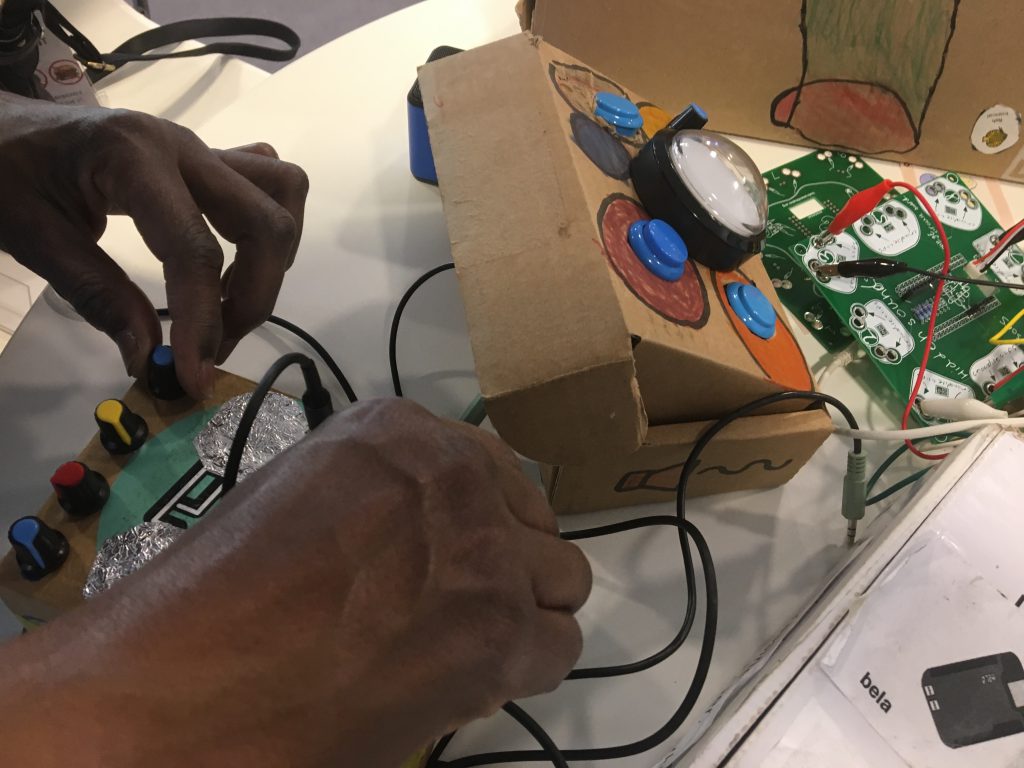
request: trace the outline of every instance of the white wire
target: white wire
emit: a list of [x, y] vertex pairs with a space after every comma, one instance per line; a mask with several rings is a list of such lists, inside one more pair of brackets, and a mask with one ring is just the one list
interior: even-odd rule
[[1010, 418], [1002, 419], [995, 418], [991, 419], [978, 419], [947, 423], [933, 426], [900, 430], [876, 430], [864, 429], [854, 430], [847, 427], [836, 425], [835, 430], [836, 434], [864, 440], [896, 441], [939, 436], [957, 432], [963, 432], [990, 425], [1024, 428], [1024, 418]]
[[[995, 256], [991, 255], [996, 249], [995, 245], [983, 256], [971, 262], [978, 266], [983, 271], [989, 269], [993, 263], [1004, 255], [1013, 245], [1006, 245], [1002, 252]], [[1024, 226], [1024, 219], [1003, 232], [999, 239], [1002, 240], [1011, 234], [1016, 235]]]
[[853, 342], [851, 345], [837, 353], [817, 377], [816, 382], [816, 388], [820, 390], [823, 382], [839, 369], [847, 367], [856, 362], [866, 357], [867, 353], [857, 342]]

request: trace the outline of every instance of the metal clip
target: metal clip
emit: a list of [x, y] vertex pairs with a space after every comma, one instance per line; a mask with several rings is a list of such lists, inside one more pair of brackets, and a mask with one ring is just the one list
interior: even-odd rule
[[80, 63], [87, 68], [110, 73], [116, 71], [116, 66], [103, 62], [95, 62], [82, 59], [79, 59]]

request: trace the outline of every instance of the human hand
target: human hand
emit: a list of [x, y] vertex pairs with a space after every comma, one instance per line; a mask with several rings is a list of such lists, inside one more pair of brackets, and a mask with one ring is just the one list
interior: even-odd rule
[[[172, 322], [171, 335], [178, 375], [184, 389], [197, 400], [213, 394], [214, 366], [226, 358], [240, 339], [270, 316], [286, 270], [291, 266], [298, 246], [308, 182], [301, 168], [278, 160], [267, 144], [226, 151], [209, 150], [190, 130], [137, 112], [66, 106], [0, 93], [0, 247], [47, 280], [86, 320], [116, 341], [130, 375], [144, 377], [148, 353], [161, 342], [162, 330], [151, 301], [97, 244], [105, 228], [108, 214], [122, 213], [132, 217], [149, 250], [162, 262]], [[234, 263], [223, 274], [224, 254], [210, 227], [237, 247]]]
[[[431, 739], [498, 709], [505, 701], [551, 690], [563, 680], [581, 651], [581, 635], [574, 614], [588, 596], [592, 575], [581, 550], [559, 538], [553, 515], [542, 495], [521, 473], [515, 456], [498, 439], [476, 428], [443, 422], [405, 400], [364, 402], [328, 420], [307, 438], [238, 486], [207, 519], [146, 567], [74, 613], [37, 633], [39, 654], [89, 661], [58, 689], [65, 701], [74, 694], [77, 712], [99, 711], [117, 737], [83, 735], [76, 716], [65, 720], [76, 755], [90, 754], [85, 744], [100, 744], [103, 767], [197, 765], [393, 768]], [[32, 747], [33, 764], [46, 768], [52, 762], [39, 760], [40, 744], [61, 744], [59, 734], [33, 737], [24, 700], [39, 696], [12, 692], [16, 720], [7, 719], [0, 683], [0, 717]], [[14, 658], [0, 668], [34, 669], [30, 660]]]

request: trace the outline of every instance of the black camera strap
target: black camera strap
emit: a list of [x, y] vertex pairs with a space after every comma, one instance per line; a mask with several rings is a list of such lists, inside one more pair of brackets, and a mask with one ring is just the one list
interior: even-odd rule
[[[111, 53], [103, 54], [48, 1], [43, 10], [44, 24], [51, 32], [70, 47], [77, 58], [86, 68], [92, 81], [96, 82], [126, 63], [201, 56], [212, 54], [227, 54], [273, 61], [287, 61], [296, 57], [300, 44], [300, 39], [296, 32], [286, 25], [270, 20], [240, 17], [211, 18], [180, 21], [154, 28], [129, 39]], [[284, 47], [273, 47], [238, 41], [218, 41], [195, 47], [167, 53], [152, 53], [155, 49], [201, 38], [236, 37], [255, 36], [279, 41]]]

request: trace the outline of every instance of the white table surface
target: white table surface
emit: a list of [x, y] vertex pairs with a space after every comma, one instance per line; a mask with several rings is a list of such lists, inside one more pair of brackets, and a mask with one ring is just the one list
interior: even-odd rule
[[[243, 93], [269, 77], [269, 73], [240, 59], [218, 55], [148, 63], [131, 63], [100, 81], [97, 87], [97, 99], [101, 105], [139, 110], [164, 117], [191, 127], [211, 118]], [[128, 39], [155, 26], [153, 22], [136, 11], [123, 0], [55, 0], [57, 8], [102, 51], [111, 51]], [[17, 263], [7, 254], [0, 251], [0, 330], [11, 330], [17, 327], [31, 303], [37, 299], [47, 283]]]
[[[191, 127], [214, 116], [243, 93], [268, 77], [267, 72], [238, 58], [217, 55], [213, 56], [128, 64], [100, 81], [98, 97], [101, 103], [108, 106], [135, 109], [159, 115]], [[109, 52], [128, 39], [155, 26], [154, 22], [139, 13], [123, 0], [55, 0], [55, 5], [72, 23], [103, 52]]]
[[[472, 47], [519, 31], [511, 0], [427, 0], [336, 40], [257, 85], [198, 131], [211, 144], [224, 146], [265, 139], [310, 173], [311, 186], [303, 245], [278, 301], [277, 313], [305, 327], [329, 347], [362, 397], [388, 394], [387, 327], [399, 295], [424, 270], [451, 259], [438, 191], [413, 180], [408, 171], [405, 98], [417, 67], [438, 44]], [[690, 502], [688, 512], [709, 539], [719, 576], [720, 614], [714, 665], [697, 711], [708, 705], [821, 588], [826, 575], [848, 556], [839, 504], [847, 444], [833, 437], [786, 487], [766, 492], [733, 494]], [[6, 416], [5, 439], [0, 446], [0, 485], [6, 493], [0, 524], [35, 510], [49, 492], [47, 479], [54, 466], [74, 455], [94, 431], [91, 413], [95, 403], [128, 387], [114, 345], [79, 321], [64, 318], [43, 299], [36, 304], [0, 359], [0, 404]], [[653, 652], [673, 635], [682, 613], [681, 565], [673, 532], [638, 532], [585, 544], [596, 575], [594, 596], [581, 614], [587, 638], [583, 662], [589, 665], [625, 662]], [[611, 745], [640, 738], [659, 727], [682, 698], [696, 659], [695, 641], [669, 661], [645, 674], [614, 680], [575, 682], [525, 705], [564, 747]], [[476, 389], [461, 303], [453, 275], [447, 273], [426, 286], [407, 310], [398, 350], [407, 394], [441, 414], [456, 416]], [[112, 222], [101, 244], [128, 269], [156, 302], [164, 301], [159, 269], [129, 222]], [[244, 342], [225, 367], [244, 376], [258, 377], [278, 355], [295, 347], [286, 335], [263, 329]], [[453, 745], [449, 754], [534, 745], [502, 716], [469, 728]], [[891, 426], [897, 415], [876, 405], [850, 376], [841, 371], [830, 379], [827, 390], [847, 400], [865, 424]], [[807, 151], [745, 141], [758, 164], [767, 169]], [[987, 181], [976, 189], [1001, 220], [1008, 221], [1012, 207], [1024, 212], [1016, 190], [993, 202]], [[654, 766], [676, 739], [647, 755], [603, 764], [614, 768]], [[797, 332], [812, 367], [821, 365], [822, 350], [808, 334]], [[639, 513], [635, 510], [572, 519], [570, 526], [597, 523]], [[878, 162], [882, 174], [910, 172]], [[872, 446], [875, 456], [885, 455], [893, 446]], [[700, 616], [692, 637], [700, 636]]]

